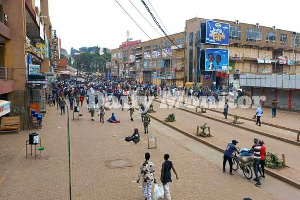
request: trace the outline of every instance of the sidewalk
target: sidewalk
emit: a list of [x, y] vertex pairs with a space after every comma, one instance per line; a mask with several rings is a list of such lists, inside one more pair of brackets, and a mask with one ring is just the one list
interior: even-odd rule
[[234, 139], [238, 140], [239, 142], [238, 146], [241, 148], [250, 148], [253, 144], [253, 138], [258, 138], [265, 141], [267, 151], [276, 153], [280, 155], [284, 153], [286, 156], [286, 164], [291, 167], [283, 170], [278, 170], [278, 174], [279, 173], [299, 183], [300, 183], [300, 177], [298, 176], [300, 172], [300, 161], [298, 158], [299, 147], [294, 145], [293, 145], [251, 132], [247, 131], [209, 119], [204, 118], [187, 112], [176, 109], [169, 108], [169, 109], [159, 109], [159, 103], [154, 102], [155, 110], [158, 112], [151, 114], [163, 121], [169, 114], [174, 113], [176, 116], [176, 122], [170, 124], [191, 134], [196, 134], [196, 127], [207, 123], [207, 125], [211, 127], [211, 132], [214, 137], [204, 139], [217, 146], [225, 149], [227, 143]]
[[[266, 200], [275, 198], [240, 177], [223, 174], [222, 170], [207, 160], [182, 146], [175, 140], [165, 135], [162, 128], [150, 126], [149, 135], [143, 135], [142, 123], [139, 115], [134, 116], [134, 122], [129, 121], [129, 112], [114, 110], [107, 111], [105, 119], [109, 118], [113, 111], [121, 122], [120, 124], [99, 123], [99, 119], [96, 115], [96, 121], [92, 122], [84, 106], [82, 110], [83, 116], [80, 120], [70, 121], [71, 133], [72, 185], [73, 199], [92, 200], [96, 199], [111, 200], [127, 199], [132, 200], [143, 199], [140, 184], [135, 183], [139, 167], [144, 159], [144, 153], [148, 151], [151, 153], [151, 159], [156, 165], [157, 176], [159, 177], [164, 154], [169, 153], [179, 175], [178, 182], [173, 174], [173, 182], [171, 186], [172, 199], [176, 200], [211, 199], [217, 200], [230, 199], [242, 199], [246, 196], [256, 200]], [[68, 199], [68, 173], [66, 115], [61, 116], [55, 108], [49, 108], [44, 121], [44, 130], [37, 130], [41, 135], [42, 141], [45, 148], [41, 158], [31, 158], [25, 159], [24, 147], [28, 132], [22, 132], [16, 135], [0, 135], [0, 144], [2, 152], [2, 161], [8, 164], [5, 168], [1, 168], [0, 185], [0, 199], [11, 200], [19, 199], [26, 200], [39, 200]], [[133, 167], [128, 167], [112, 169], [106, 166], [108, 162], [117, 159], [129, 159]], [[125, 142], [124, 138], [132, 133], [136, 126], [141, 132], [141, 141], [137, 145]], [[147, 136], [154, 136], [158, 138], [158, 149], [147, 150]]]

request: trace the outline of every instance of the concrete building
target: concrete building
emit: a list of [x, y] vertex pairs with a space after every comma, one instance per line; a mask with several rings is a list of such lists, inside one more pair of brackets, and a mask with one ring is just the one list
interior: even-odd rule
[[116, 76], [129, 79], [137, 80], [140, 82], [152, 82], [158, 84], [165, 82], [169, 84], [184, 85], [184, 77], [185, 33], [183, 32], [168, 36], [175, 43], [173, 44], [166, 36], [149, 41], [144, 42], [138, 41], [129, 41], [125, 42], [117, 49], [112, 49], [111, 67], [110, 71], [112, 77]]
[[29, 126], [30, 118], [30, 110], [35, 109], [41, 112], [46, 112], [45, 101], [45, 86], [47, 82], [44, 73], [51, 71], [50, 54], [50, 47], [52, 40], [52, 28], [49, 15], [48, 0], [40, 0], [40, 10], [35, 4], [35, 0], [0, 0], [0, 12], [1, 16], [0, 25], [0, 68], [1, 75], [0, 88], [6, 88], [0, 91], [1, 99], [11, 101], [11, 115], [21, 116], [21, 127], [26, 130]]

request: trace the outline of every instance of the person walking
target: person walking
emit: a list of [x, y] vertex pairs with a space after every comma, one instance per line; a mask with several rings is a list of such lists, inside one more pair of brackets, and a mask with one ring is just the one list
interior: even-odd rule
[[278, 106], [278, 102], [275, 100], [273, 100], [272, 103], [272, 118], [276, 117], [277, 108]]
[[238, 148], [237, 150], [236, 146], [238, 142], [237, 140], [233, 140], [231, 141], [233, 142], [228, 144], [224, 153], [223, 160], [223, 171], [225, 174], [226, 170], [227, 169], [225, 169], [227, 161], [229, 162], [230, 168], [230, 175], [234, 175], [232, 173], [233, 162], [232, 161], [232, 156], [233, 152], [238, 151]]
[[148, 114], [145, 114], [143, 118], [144, 132], [145, 134], [148, 133], [148, 129], [150, 122], [150, 118]]
[[259, 172], [261, 176], [259, 177], [265, 178], [265, 166], [266, 152], [266, 148], [264, 144], [264, 141], [260, 140], [262, 141], [259, 141], [260, 146], [261, 146], [260, 150], [260, 154], [261, 158], [260, 161], [260, 165]]
[[61, 98], [58, 94], [56, 97], [57, 109], [57, 111], [60, 106], [60, 102]]
[[262, 185], [261, 184], [260, 180], [258, 176], [258, 170], [261, 158], [260, 151], [261, 151], [261, 147], [259, 143], [259, 140], [256, 138], [254, 138], [254, 145], [253, 145], [251, 150], [252, 150], [253, 153], [254, 151], [254, 157], [253, 166], [255, 177], [253, 180], [257, 182], [255, 185], [258, 186]]
[[227, 119], [229, 107], [227, 100], [225, 102], [224, 108], [224, 112], [223, 113], [225, 117], [225, 119]]
[[172, 182], [171, 175], [171, 169], [172, 169], [176, 176], [177, 181], [178, 179], [178, 175], [176, 171], [172, 162], [170, 161], [169, 160], [169, 154], [165, 154], [164, 156], [164, 160], [166, 160], [162, 163], [161, 176], [161, 181], [163, 184], [164, 192], [164, 196], [168, 199], [166, 200], [171, 200], [170, 187], [169, 183]]
[[142, 182], [142, 187], [144, 195], [144, 199], [147, 200], [151, 200], [152, 198], [152, 188], [153, 182], [156, 183], [155, 171], [155, 167], [154, 163], [150, 161], [150, 153], [146, 152], [148, 153], [145, 153], [145, 161], [141, 164], [138, 175], [137, 182], [138, 184], [140, 180], [142, 177], [143, 184]]
[[65, 114], [65, 107], [66, 103], [64, 98], [63, 96], [59, 103], [61, 111], [61, 115]]
[[82, 95], [80, 96], [81, 108], [83, 106], [84, 96]]
[[133, 109], [131, 102], [130, 104], [130, 108], [128, 110], [130, 113], [130, 120], [133, 121], [133, 114], [135, 111], [134, 107]]
[[261, 126], [261, 119], [263, 112], [262, 108], [261, 107], [260, 105], [256, 110], [256, 116], [255, 114], [254, 119], [256, 117], [257, 118], [256, 123], [256, 125]]
[[69, 96], [70, 110], [73, 110], [74, 104], [74, 96], [72, 95]]
[[76, 106], [79, 107], [80, 99], [80, 97], [78, 93], [77, 92], [75, 98], [76, 102]]
[[56, 99], [56, 94], [53, 94], [52, 99], [54, 108], [56, 105], [55, 106]]
[[100, 106], [99, 112], [100, 118], [100, 122], [104, 123], [104, 120], [105, 110], [104, 106]]

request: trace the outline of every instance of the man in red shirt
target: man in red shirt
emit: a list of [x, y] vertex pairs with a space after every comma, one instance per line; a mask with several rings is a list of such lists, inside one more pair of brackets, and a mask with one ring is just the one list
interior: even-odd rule
[[265, 178], [265, 167], [266, 151], [266, 147], [264, 145], [264, 141], [260, 140], [262, 141], [259, 141], [259, 143], [261, 146], [260, 153], [261, 157], [260, 162], [260, 167], [262, 168], [259, 168], [259, 172], [262, 178]]

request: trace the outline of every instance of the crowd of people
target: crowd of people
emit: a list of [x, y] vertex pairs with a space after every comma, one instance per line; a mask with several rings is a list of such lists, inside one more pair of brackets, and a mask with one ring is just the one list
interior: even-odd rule
[[[89, 79], [85, 82], [78, 82], [76, 78], [66, 80], [58, 81], [52, 85], [52, 91], [47, 95], [47, 99], [50, 106], [56, 106], [62, 116], [65, 112], [68, 100], [71, 111], [76, 107], [82, 107], [86, 99], [88, 111], [91, 113], [91, 118], [94, 122], [94, 115], [97, 110], [99, 115], [101, 124], [105, 122], [106, 107], [99, 95], [100, 93], [111, 104], [115, 99], [123, 112], [126, 103], [129, 106], [127, 110], [131, 121], [134, 121], [134, 111], [139, 110], [144, 128], [144, 132], [146, 135], [149, 131], [150, 118], [147, 113], [149, 108], [145, 104], [149, 99], [160, 95], [163, 99], [164, 95], [177, 96], [181, 96], [187, 93], [187, 98], [195, 97], [200, 98], [204, 96], [209, 97], [214, 97], [215, 101], [219, 101], [219, 97], [223, 92], [221, 88], [211, 87], [203, 87], [196, 84], [192, 86], [188, 89], [185, 87], [163, 84], [159, 85], [148, 83], [138, 83], [137, 81], [109, 80], [103, 79], [97, 80], [93, 79]], [[151, 200], [152, 196], [152, 184], [156, 183], [155, 168], [154, 163], [150, 161], [150, 153], [145, 153], [145, 160], [140, 167], [138, 175], [137, 184], [142, 178], [142, 186], [145, 200]], [[266, 149], [263, 142], [255, 138], [251, 151], [254, 155], [253, 166], [257, 186], [261, 185], [260, 178], [265, 178], [265, 173], [264, 169], [266, 156]], [[169, 159], [169, 155], [165, 153], [161, 169], [161, 175], [160, 179], [164, 189], [164, 193], [167, 199], [171, 199], [169, 182], [172, 182], [171, 175], [172, 169], [178, 180], [178, 176], [173, 164]], [[229, 172], [232, 176], [232, 164], [233, 166], [232, 155], [234, 152], [240, 150], [236, 147], [238, 140], [234, 140], [228, 144], [223, 156], [223, 171], [226, 172], [226, 163], [229, 162], [230, 170]], [[136, 127], [132, 136], [128, 136], [125, 140], [129, 142], [131, 141], [137, 144], [141, 138], [138, 130]], [[256, 111], [257, 125], [261, 125], [260, 119], [263, 113], [260, 107]], [[106, 121], [112, 123], [120, 123], [113, 111], [111, 117]], [[228, 101], [225, 101], [224, 112], [225, 120], [229, 111]], [[138, 108], [133, 103], [133, 98], [138, 98]], [[273, 116], [276, 116], [276, 111], [273, 110]], [[239, 93], [237, 98], [244, 94]], [[260, 171], [261, 177], [257, 176]]]

